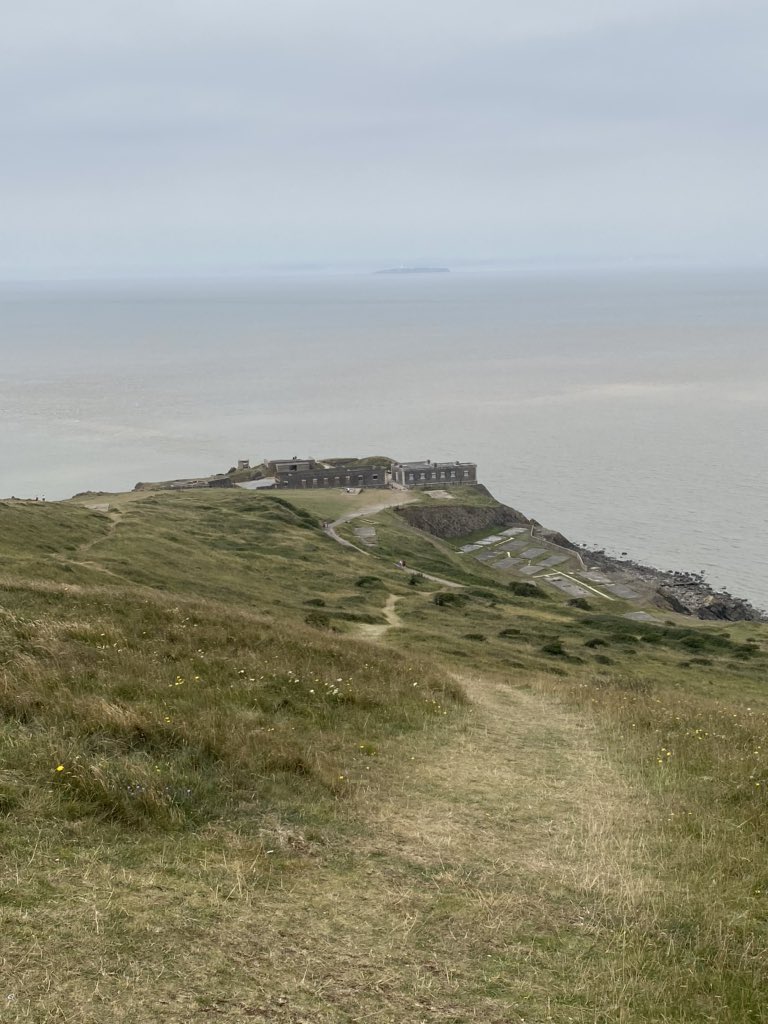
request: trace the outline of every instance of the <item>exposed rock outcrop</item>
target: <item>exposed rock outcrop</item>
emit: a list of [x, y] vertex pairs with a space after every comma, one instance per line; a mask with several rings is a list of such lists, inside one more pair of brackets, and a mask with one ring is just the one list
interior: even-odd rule
[[766, 614], [743, 599], [734, 597], [726, 591], [715, 591], [700, 573], [657, 569], [626, 559], [613, 558], [602, 551], [591, 551], [584, 554], [591, 564], [598, 566], [614, 577], [618, 572], [628, 583], [639, 580], [654, 587], [660, 607], [666, 607], [676, 612], [706, 620], [737, 621], [766, 621]]
[[483, 530], [530, 524], [530, 520], [516, 510], [504, 505], [482, 506], [453, 504], [438, 505], [431, 507], [421, 504], [403, 506], [396, 508], [397, 513], [410, 525], [442, 539], [448, 539], [464, 537]]

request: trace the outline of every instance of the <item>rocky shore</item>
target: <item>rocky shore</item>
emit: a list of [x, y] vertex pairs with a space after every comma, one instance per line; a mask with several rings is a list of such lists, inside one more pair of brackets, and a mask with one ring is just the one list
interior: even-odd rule
[[745, 599], [735, 597], [728, 592], [715, 590], [700, 573], [672, 570], [662, 570], [627, 559], [610, 556], [603, 550], [593, 550], [581, 548], [582, 555], [589, 563], [612, 575], [618, 574], [627, 581], [638, 580], [650, 585], [663, 603], [673, 611], [707, 620], [738, 621], [768, 621], [768, 615]]
[[[557, 531], [547, 528], [513, 508], [500, 503], [482, 506], [456, 504], [434, 506], [408, 505], [397, 508], [396, 512], [412, 526], [444, 539], [461, 538], [483, 530], [522, 525], [532, 528], [532, 535], [567, 551], [572, 551], [584, 568], [598, 569], [614, 582], [624, 584], [641, 592], [660, 609], [697, 617], [704, 620], [737, 621], [768, 621], [768, 615], [745, 599], [735, 597], [726, 591], [715, 590], [700, 573], [657, 569], [628, 559], [608, 555], [603, 549], [595, 550], [575, 544]], [[478, 484], [476, 490], [492, 498], [488, 490]]]

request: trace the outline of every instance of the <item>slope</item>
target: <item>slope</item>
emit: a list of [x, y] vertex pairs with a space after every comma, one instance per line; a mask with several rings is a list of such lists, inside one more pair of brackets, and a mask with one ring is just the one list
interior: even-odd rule
[[[365, 554], [339, 547], [322, 529], [323, 513], [270, 495], [220, 493], [153, 495], [116, 506], [113, 518], [74, 506], [0, 507], [4, 575], [0, 583], [0, 806], [6, 826], [2, 836], [3, 1021], [259, 1021], [319, 1024], [341, 1021], [597, 1021], [764, 1021], [762, 963], [766, 934], [765, 629], [750, 624], [724, 629], [679, 619], [650, 624], [626, 620], [621, 606], [573, 607], [564, 596], [516, 592], [479, 566], [469, 573], [454, 549], [385, 511], [371, 517], [382, 545]], [[412, 565], [437, 564], [463, 586], [452, 591], [394, 567], [392, 555], [407, 548]], [[368, 624], [381, 627], [375, 643], [358, 637]]]

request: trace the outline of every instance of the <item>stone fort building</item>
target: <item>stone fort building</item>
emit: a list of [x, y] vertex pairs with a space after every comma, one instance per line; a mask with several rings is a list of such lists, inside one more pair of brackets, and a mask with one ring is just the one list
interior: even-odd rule
[[427, 460], [418, 462], [394, 463], [392, 467], [392, 482], [406, 488], [417, 488], [429, 486], [446, 487], [477, 483], [477, 466], [473, 463], [449, 462], [434, 462]]
[[317, 488], [383, 488], [388, 486], [390, 481], [389, 466], [385, 464], [373, 466], [326, 466], [311, 459], [294, 459], [287, 460], [283, 459], [272, 460], [267, 464], [270, 472], [274, 476], [276, 488], [312, 489]]

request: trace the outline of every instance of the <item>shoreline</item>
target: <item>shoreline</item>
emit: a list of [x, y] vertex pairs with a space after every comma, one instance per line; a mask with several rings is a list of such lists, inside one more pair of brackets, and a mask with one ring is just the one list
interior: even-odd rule
[[[583, 564], [616, 577], [616, 582], [640, 584], [651, 591], [651, 600], [661, 608], [707, 621], [737, 622], [741, 621], [768, 622], [768, 609], [763, 609], [747, 598], [734, 596], [730, 591], [712, 586], [702, 573], [682, 570], [663, 569], [628, 558], [608, 554], [605, 549], [576, 544], [557, 530], [542, 525], [539, 521], [500, 501], [483, 484], [478, 485], [502, 507], [513, 513], [518, 521], [530, 524], [550, 543], [572, 552]], [[15, 496], [0, 499], [0, 503], [42, 505], [59, 503], [41, 498], [23, 498]], [[91, 497], [108, 497], [106, 492], [85, 491], [74, 495], [69, 500]], [[176, 488], [160, 485], [162, 490], [177, 491], [187, 488]]]
[[666, 570], [644, 564], [629, 558], [622, 558], [609, 555], [602, 549], [581, 548], [568, 542], [571, 547], [598, 568], [616, 573], [628, 580], [638, 580], [653, 587], [654, 591], [673, 611], [711, 621], [751, 621], [768, 622], [768, 612], [758, 607], [746, 598], [736, 597], [727, 590], [713, 587], [701, 573], [678, 570]]

